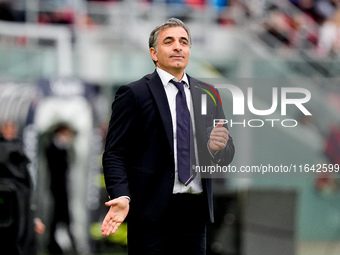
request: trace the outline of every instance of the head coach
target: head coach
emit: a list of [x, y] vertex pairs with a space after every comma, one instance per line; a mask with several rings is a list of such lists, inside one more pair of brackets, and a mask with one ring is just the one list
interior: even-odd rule
[[216, 100], [207, 96], [207, 114], [201, 114], [201, 95], [212, 89], [216, 92], [213, 87], [191, 77], [185, 71], [189, 61], [191, 45], [191, 36], [188, 27], [180, 20], [172, 18], [150, 32], [149, 47], [150, 55], [156, 66], [156, 70], [137, 81], [120, 87], [117, 92], [113, 103], [103, 159], [103, 165], [106, 187], [111, 200], [106, 203], [110, 208], [102, 224], [102, 234], [107, 236], [115, 232], [127, 216], [128, 228], [128, 254], [162, 254], [204, 255], [206, 248], [206, 224], [213, 221], [212, 188], [211, 179], [205, 178], [195, 171], [195, 165], [209, 165], [213, 164], [228, 165], [234, 157], [234, 145], [226, 125], [221, 122], [214, 126], [213, 119], [225, 119], [221, 104], [216, 103], [218, 93], [214, 94]]

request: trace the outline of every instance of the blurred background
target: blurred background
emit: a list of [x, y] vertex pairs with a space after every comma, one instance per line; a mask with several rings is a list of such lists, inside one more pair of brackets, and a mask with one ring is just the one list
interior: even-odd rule
[[[296, 108], [290, 108], [283, 119], [297, 119], [299, 124], [293, 128], [285, 128], [280, 125], [252, 128], [235, 125], [229, 128], [236, 146], [235, 167], [265, 164], [275, 165], [340, 164], [340, 0], [334, 0], [91, 0], [0, 0], [0, 123], [13, 120], [18, 128], [18, 135], [23, 141], [25, 151], [31, 161], [29, 170], [33, 180], [35, 215], [44, 222], [47, 231], [38, 237], [39, 254], [126, 254], [126, 226], [122, 225], [117, 233], [109, 237], [101, 237], [100, 225], [108, 209], [103, 205], [107, 198], [101, 168], [101, 158], [111, 105], [116, 90], [120, 85], [137, 79], [155, 70], [148, 52], [148, 37], [153, 28], [171, 17], [181, 18], [190, 27], [193, 38], [191, 57], [187, 72], [197, 78], [205, 79], [213, 84], [234, 84], [242, 88], [253, 87], [254, 103], [262, 109], [269, 109], [272, 102], [272, 87], [296, 87], [309, 89], [312, 97], [307, 106], [313, 116], [305, 116]], [[208, 254], [243, 255], [334, 255], [340, 253], [340, 198], [337, 174], [333, 172], [312, 173], [301, 178], [260, 178], [251, 174], [237, 178], [215, 179], [215, 191], [216, 223], [209, 227]], [[220, 90], [225, 112], [228, 118], [238, 121], [252, 117], [248, 114], [242, 118], [233, 115], [230, 90]], [[279, 119], [284, 117], [278, 114], [270, 116]], [[266, 119], [265, 115], [255, 119]]]

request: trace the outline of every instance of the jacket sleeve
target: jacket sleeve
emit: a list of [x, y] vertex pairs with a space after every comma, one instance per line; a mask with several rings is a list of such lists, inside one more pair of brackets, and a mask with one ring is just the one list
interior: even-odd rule
[[121, 86], [116, 93], [115, 99], [112, 105], [112, 112], [107, 134], [104, 154], [102, 159], [105, 182], [107, 191], [111, 199], [112, 199], [122, 196], [130, 196], [130, 191], [129, 191], [127, 166], [128, 160], [129, 146], [131, 143], [132, 135], [136, 117], [137, 107], [136, 99], [131, 88], [126, 86]]

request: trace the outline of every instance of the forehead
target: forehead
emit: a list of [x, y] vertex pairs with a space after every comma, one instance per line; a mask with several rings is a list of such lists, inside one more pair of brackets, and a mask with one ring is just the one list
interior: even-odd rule
[[175, 38], [179, 37], [182, 38], [184, 37], [188, 39], [188, 35], [184, 28], [180, 26], [176, 26], [172, 27], [164, 28], [164, 29], [160, 31], [159, 36], [160, 41], [165, 38], [169, 37], [173, 37]]

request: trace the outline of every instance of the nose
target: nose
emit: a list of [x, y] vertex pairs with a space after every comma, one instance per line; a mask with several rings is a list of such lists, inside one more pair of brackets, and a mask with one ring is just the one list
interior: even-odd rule
[[174, 46], [174, 51], [182, 51], [182, 44], [178, 41], [177, 41], [173, 44]]

